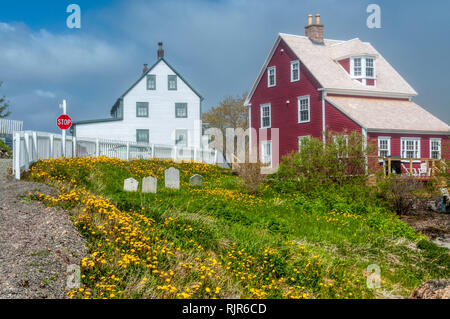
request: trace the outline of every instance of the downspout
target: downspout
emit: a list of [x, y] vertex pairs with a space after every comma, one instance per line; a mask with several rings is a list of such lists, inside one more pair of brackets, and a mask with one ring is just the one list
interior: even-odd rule
[[252, 156], [252, 136], [251, 113], [251, 104], [249, 104], [248, 107], [248, 121], [249, 139], [249, 162], [251, 162]]
[[368, 142], [367, 129], [363, 127], [362, 128], [363, 141], [363, 145], [365, 152], [365, 173], [368, 174], [368, 161], [367, 146]]
[[326, 91], [323, 90], [322, 93], [322, 140], [324, 143], [324, 145], [326, 141], [325, 140], [326, 122], [325, 117], [325, 99], [327, 94]]

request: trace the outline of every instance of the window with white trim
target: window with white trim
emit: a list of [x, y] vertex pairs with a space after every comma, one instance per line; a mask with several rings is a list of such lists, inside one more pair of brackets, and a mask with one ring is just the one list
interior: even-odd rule
[[430, 141], [430, 157], [436, 159], [441, 159], [441, 139], [439, 138], [431, 138]]
[[311, 136], [299, 136], [298, 139], [298, 149], [299, 153], [301, 149], [305, 144], [306, 142], [310, 140]]
[[[363, 85], [369, 85], [369, 83], [375, 85], [376, 75], [376, 62], [375, 57], [369, 56], [361, 56], [357, 57], [352, 57], [350, 60], [350, 74], [352, 78], [360, 80]], [[367, 79], [373, 80], [374, 81], [368, 82]]]
[[378, 156], [383, 157], [387, 157], [391, 155], [391, 138], [389, 137], [378, 137]]
[[272, 87], [276, 86], [276, 67], [274, 66], [270, 67], [269, 66], [267, 74], [268, 76], [268, 87]]
[[264, 104], [260, 106], [261, 122], [261, 128], [270, 128], [271, 126], [271, 105], [269, 104]]
[[401, 154], [402, 158], [420, 158], [420, 138], [401, 138]]
[[299, 60], [295, 60], [297, 61], [291, 61], [291, 82], [299, 81], [300, 79], [300, 64]]
[[310, 97], [308, 96], [301, 96], [303, 97], [298, 97], [298, 123], [305, 123], [310, 121]]
[[178, 118], [186, 118], [188, 117], [187, 108], [187, 103], [175, 103], [175, 117]]
[[272, 164], [272, 142], [270, 141], [262, 141], [260, 145], [260, 153], [261, 151], [260, 161], [265, 164], [268, 164], [270, 168]]

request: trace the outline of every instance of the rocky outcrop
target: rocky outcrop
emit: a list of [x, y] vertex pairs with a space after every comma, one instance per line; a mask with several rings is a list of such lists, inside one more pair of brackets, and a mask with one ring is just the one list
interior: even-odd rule
[[427, 281], [414, 291], [411, 296], [412, 299], [450, 299], [450, 280], [441, 280], [433, 279]]

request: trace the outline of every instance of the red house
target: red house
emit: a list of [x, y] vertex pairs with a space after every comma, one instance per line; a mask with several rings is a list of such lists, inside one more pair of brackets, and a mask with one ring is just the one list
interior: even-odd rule
[[[278, 163], [277, 157], [299, 149], [301, 139], [307, 137], [323, 138], [326, 129], [336, 132], [351, 131], [355, 130], [362, 133], [368, 142], [373, 141], [378, 145], [378, 156], [396, 156], [404, 158], [448, 158], [449, 154], [445, 152], [450, 142], [450, 126], [440, 120], [412, 101], [417, 93], [371, 44], [356, 38], [348, 41], [328, 40], [323, 37], [323, 27], [320, 23], [320, 15], [316, 15], [316, 24], [312, 22], [311, 14], [303, 36], [280, 33], [268, 55], [250, 91], [245, 103], [249, 108], [249, 119], [250, 127], [256, 129], [256, 133], [251, 134], [251, 144], [256, 146], [261, 160], [270, 163], [274, 168]], [[279, 144], [275, 145], [273, 140], [278, 140]]]

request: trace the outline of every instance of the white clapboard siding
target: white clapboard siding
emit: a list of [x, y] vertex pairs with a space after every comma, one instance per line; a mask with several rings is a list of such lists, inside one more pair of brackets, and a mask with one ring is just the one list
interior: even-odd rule
[[[172, 145], [154, 144], [139, 144], [135, 142], [95, 138], [79, 138], [70, 136], [66, 136], [66, 158], [76, 157], [103, 156], [118, 158], [124, 160], [129, 160], [137, 158], [147, 159], [156, 158], [181, 160], [201, 162], [211, 164], [217, 164], [217, 151], [210, 148], [205, 149], [192, 147], [178, 148]], [[34, 163], [38, 161], [53, 158], [62, 158], [62, 135], [43, 132], [28, 131], [14, 132], [13, 167], [14, 174], [16, 179], [20, 179], [22, 169], [28, 171], [29, 167]]]
[[[80, 138], [89, 137], [94, 137], [124, 141], [136, 141], [136, 129], [149, 129], [149, 143], [154, 144], [175, 145], [175, 131], [178, 129], [187, 130], [188, 134], [188, 147], [201, 147], [201, 98], [179, 77], [177, 77], [177, 90], [168, 90], [168, 75], [176, 75], [164, 60], [160, 60], [158, 64], [148, 73], [151, 75], [156, 75], [156, 90], [147, 90], [147, 77], [145, 76], [135, 85], [131, 89], [123, 98], [123, 119], [118, 121], [101, 121], [93, 123], [76, 123], [75, 135]], [[148, 117], [136, 117], [136, 102], [148, 102], [149, 106]], [[188, 114], [187, 118], [175, 118], [175, 103], [187, 103]]]

